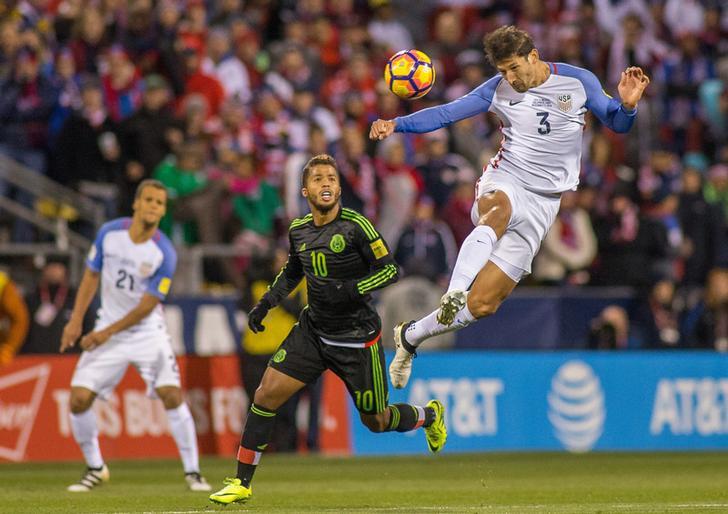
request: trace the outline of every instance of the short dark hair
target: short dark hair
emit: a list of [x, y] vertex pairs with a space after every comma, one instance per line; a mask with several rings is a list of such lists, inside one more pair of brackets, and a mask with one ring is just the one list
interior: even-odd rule
[[312, 157], [306, 164], [303, 170], [302, 177], [302, 187], [305, 187], [312, 168], [318, 165], [325, 165], [332, 166], [335, 170], [338, 176], [339, 172], [337, 164], [335, 160], [331, 155], [325, 154], [319, 154]]
[[169, 193], [165, 185], [161, 181], [154, 179], [145, 179], [140, 182], [136, 189], [134, 200], [139, 199], [143, 191], [147, 187], [151, 187], [162, 190], [164, 191], [166, 196], [168, 197]]
[[514, 56], [525, 57], [535, 48], [534, 42], [528, 33], [512, 25], [507, 26], [503, 26], [486, 35], [483, 40], [484, 50], [490, 62], [495, 66], [499, 62]]

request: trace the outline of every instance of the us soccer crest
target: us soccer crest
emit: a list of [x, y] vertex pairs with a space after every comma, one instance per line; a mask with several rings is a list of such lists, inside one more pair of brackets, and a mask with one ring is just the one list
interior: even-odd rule
[[148, 262], [142, 262], [139, 269], [139, 274], [143, 277], [147, 277], [151, 275], [153, 270], [153, 264]]
[[566, 112], [570, 111], [572, 107], [572, 101], [571, 94], [561, 94], [557, 96], [558, 102], [558, 107], [561, 111]]
[[338, 253], [344, 250], [346, 244], [344, 239], [341, 234], [335, 234], [331, 239], [330, 244], [330, 248], [333, 252]]

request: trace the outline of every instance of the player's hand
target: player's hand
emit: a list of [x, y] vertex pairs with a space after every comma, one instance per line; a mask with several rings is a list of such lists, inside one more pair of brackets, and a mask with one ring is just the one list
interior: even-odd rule
[[77, 322], [72, 319], [65, 326], [62, 333], [60, 351], [62, 353], [68, 349], [74, 346], [76, 342], [81, 335], [82, 329], [82, 324], [79, 322]]
[[103, 330], [91, 332], [82, 337], [80, 343], [81, 348], [86, 351], [90, 351], [103, 344], [110, 338], [110, 334]]
[[394, 132], [395, 126], [395, 122], [391, 120], [386, 120], [378, 119], [372, 123], [369, 135], [370, 139], [375, 140], [382, 140], [390, 136]]
[[265, 331], [265, 326], [261, 323], [266, 316], [271, 307], [270, 302], [264, 298], [259, 301], [251, 310], [248, 314], [248, 328], [254, 333]]
[[344, 303], [349, 302], [362, 296], [358, 293], [357, 282], [353, 280], [333, 280], [324, 286], [324, 293], [327, 299], [331, 303]]
[[641, 68], [637, 67], [629, 67], [622, 73], [620, 81], [618, 85], [618, 91], [623, 105], [629, 109], [634, 109], [637, 105], [650, 81], [649, 77], [645, 74]]

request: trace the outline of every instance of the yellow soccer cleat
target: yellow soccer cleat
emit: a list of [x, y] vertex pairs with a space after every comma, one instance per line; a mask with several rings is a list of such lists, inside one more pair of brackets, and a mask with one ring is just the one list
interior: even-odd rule
[[245, 503], [252, 495], [252, 488], [242, 486], [240, 478], [226, 478], [224, 481], [224, 487], [220, 490], [210, 495], [209, 500], [214, 503], [225, 505], [233, 503]]
[[441, 402], [437, 400], [430, 400], [426, 406], [434, 409], [435, 413], [435, 419], [430, 426], [424, 428], [429, 451], [433, 453], [436, 453], [442, 450], [446, 442], [447, 436], [447, 431], [445, 423], [445, 409]]
[[458, 313], [466, 306], [467, 302], [468, 291], [452, 290], [442, 296], [439, 309], [437, 315], [437, 322], [448, 327], [453, 323]]

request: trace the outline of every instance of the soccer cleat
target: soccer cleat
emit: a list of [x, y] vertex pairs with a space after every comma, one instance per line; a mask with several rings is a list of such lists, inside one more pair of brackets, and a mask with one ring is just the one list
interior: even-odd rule
[[89, 492], [95, 487], [103, 482], [108, 482], [110, 478], [110, 474], [107, 466], [104, 464], [101, 469], [97, 469], [87, 468], [81, 478], [78, 482], [67, 487], [67, 491], [72, 492]]
[[440, 307], [437, 316], [438, 323], [449, 327], [453, 322], [457, 314], [466, 306], [468, 291], [452, 290], [443, 295], [440, 302]]
[[405, 339], [405, 332], [409, 326], [413, 323], [413, 321], [401, 323], [394, 328], [395, 355], [389, 367], [389, 375], [393, 387], [399, 389], [404, 388], [407, 384], [411, 373], [412, 365], [412, 360], [416, 354], [410, 352], [404, 347], [403, 342]]
[[201, 476], [199, 472], [185, 473], [185, 479], [187, 483], [189, 490], [198, 492], [205, 491], [203, 492], [211, 491], [211, 487], [204, 477]]
[[252, 489], [249, 487], [242, 486], [241, 480], [237, 478], [226, 478], [224, 481], [224, 487], [220, 490], [214, 493], [209, 496], [210, 501], [214, 503], [225, 505], [232, 503], [243, 503], [250, 499], [252, 495]]
[[435, 418], [433, 422], [430, 426], [424, 428], [427, 443], [429, 451], [433, 453], [441, 451], [445, 444], [447, 437], [447, 431], [445, 423], [445, 410], [443, 404], [437, 400], [430, 400], [426, 406], [435, 410]]

